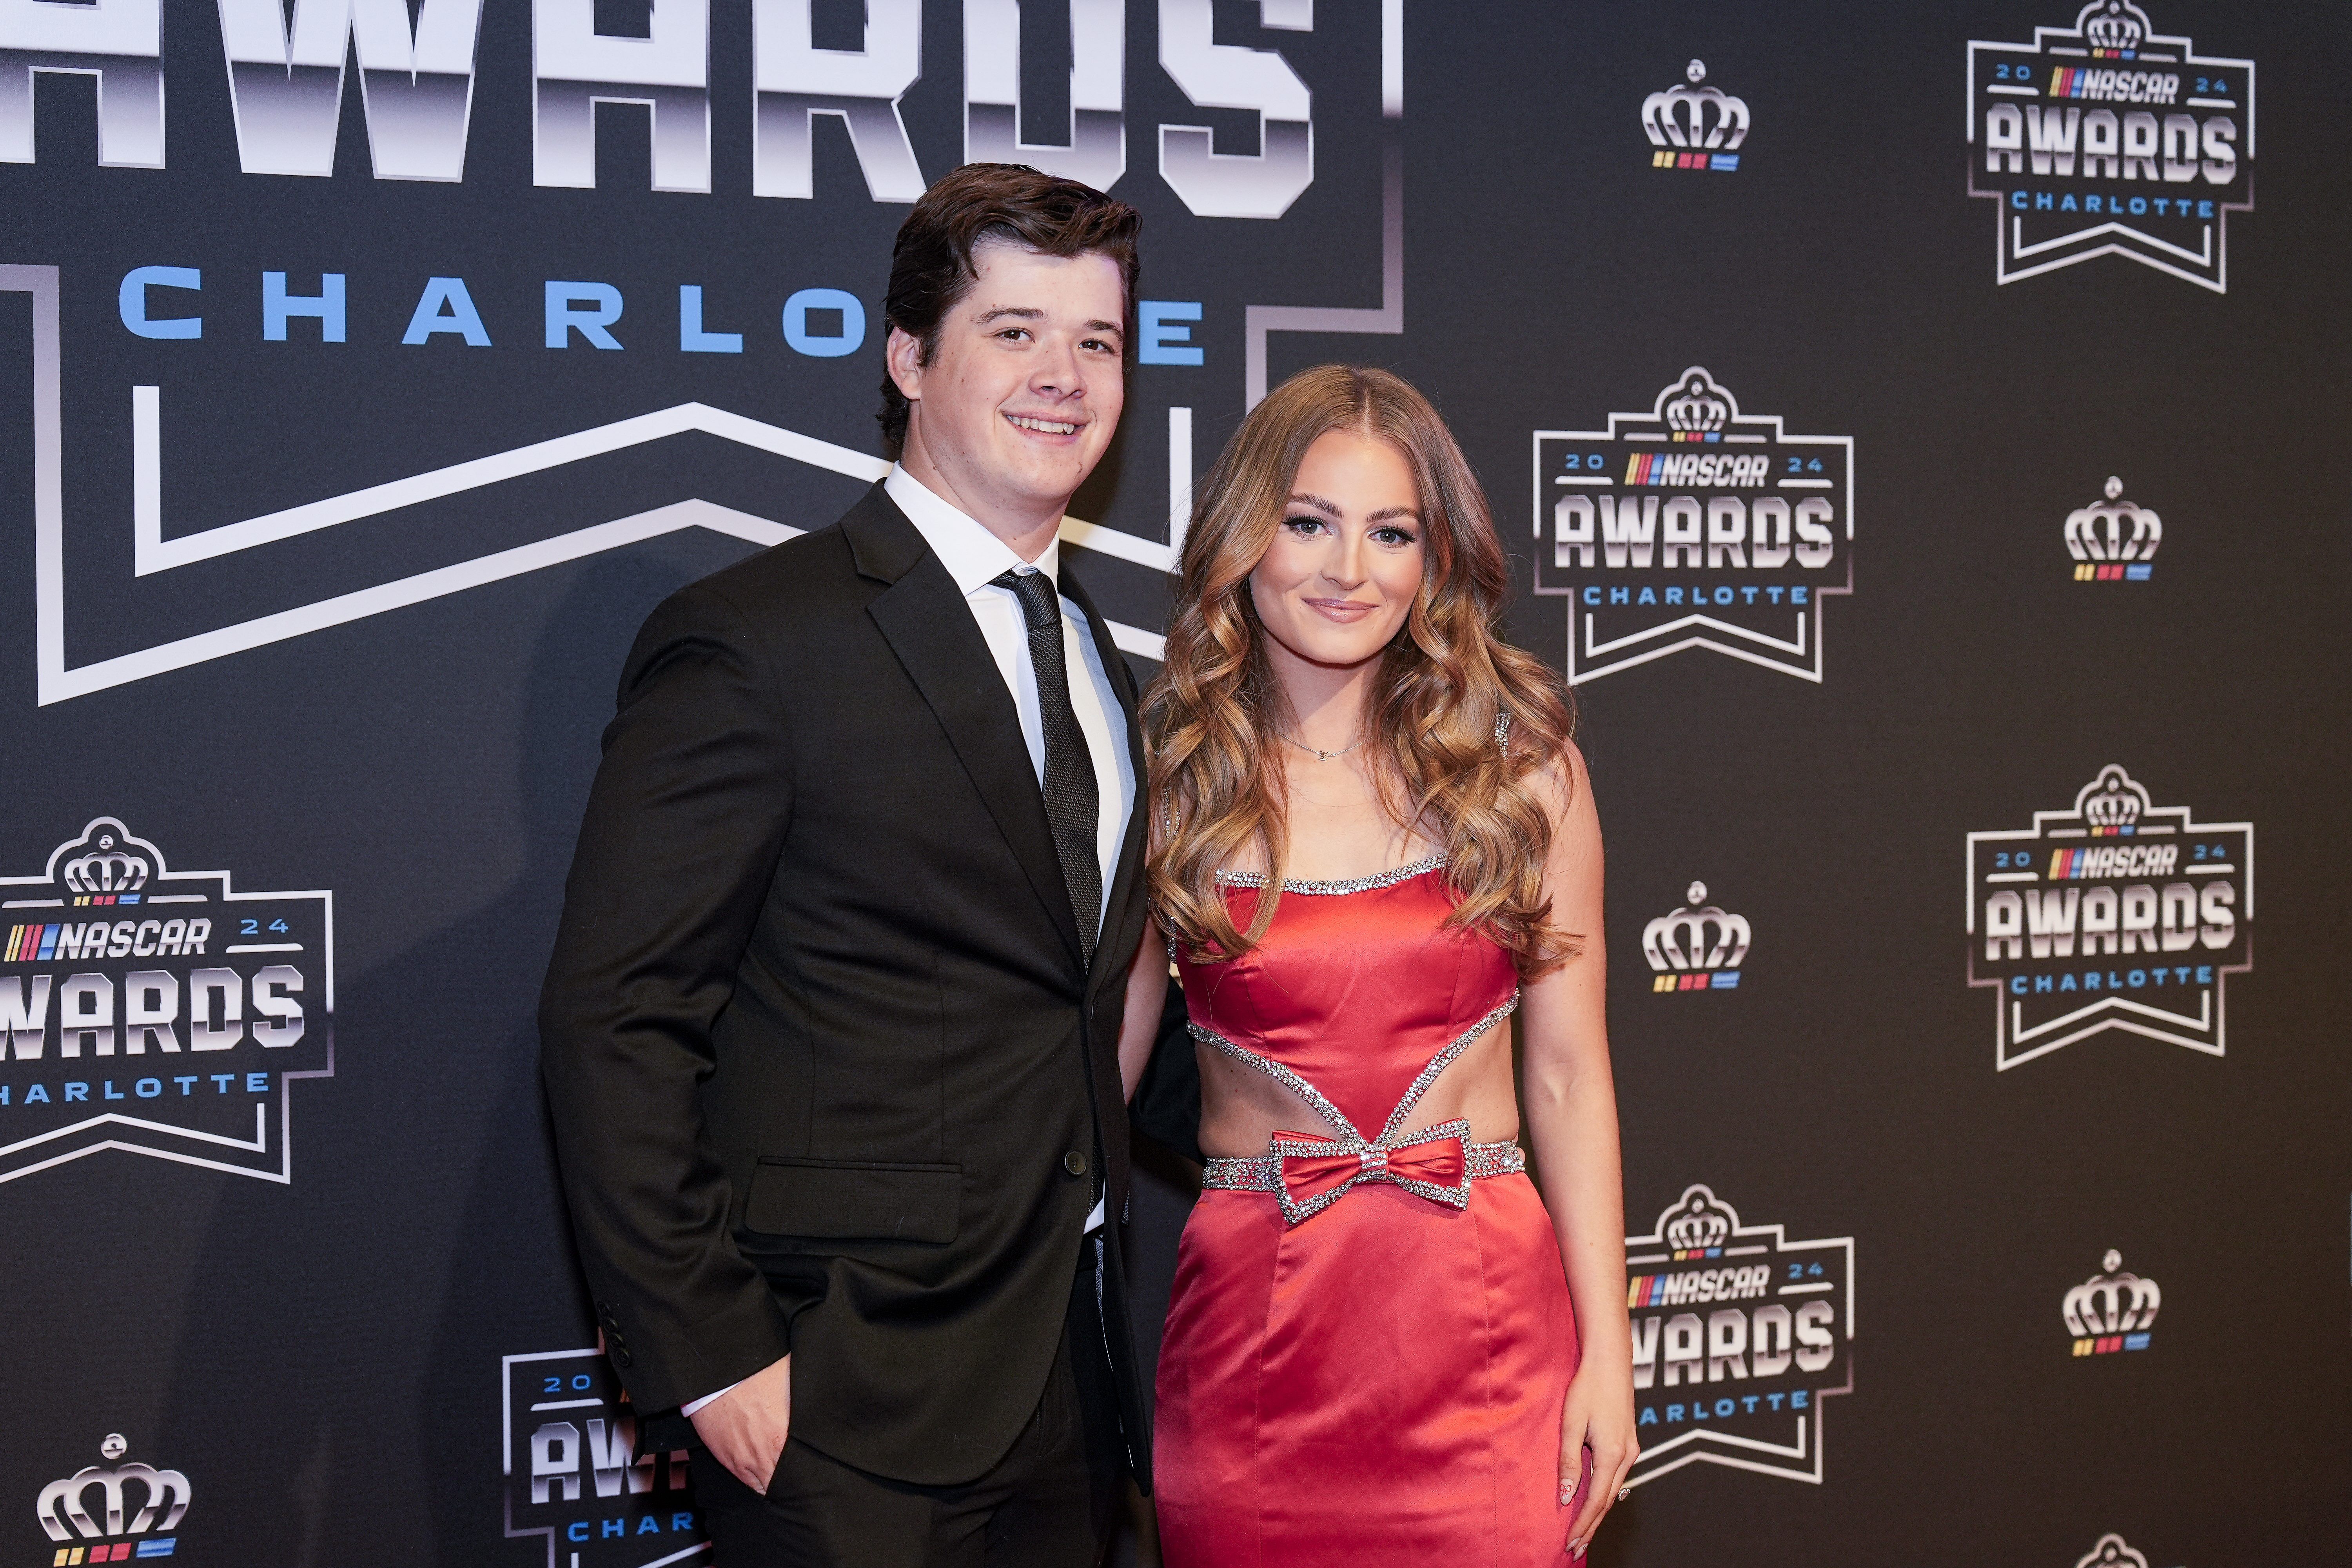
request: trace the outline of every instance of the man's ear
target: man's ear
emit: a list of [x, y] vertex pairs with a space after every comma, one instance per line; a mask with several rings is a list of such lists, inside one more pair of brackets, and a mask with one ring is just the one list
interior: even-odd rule
[[896, 326], [891, 326], [886, 344], [886, 367], [893, 382], [903, 395], [911, 401], [919, 399], [924, 366], [921, 341]]

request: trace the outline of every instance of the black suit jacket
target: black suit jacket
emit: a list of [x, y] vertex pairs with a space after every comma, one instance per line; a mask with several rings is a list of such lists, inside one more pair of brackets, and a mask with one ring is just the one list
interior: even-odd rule
[[[1001, 1458], [1037, 1405], [1059, 1341], [1087, 1212], [1105, 1188], [1104, 1303], [1131, 1467], [1149, 1485], [1148, 1369], [1139, 1366], [1127, 1310], [1122, 1235], [1129, 1149], [1116, 1055], [1125, 980], [1146, 919], [1139, 865], [1145, 813], [1132, 814], [1092, 971], [1082, 960], [1039, 789], [1011, 697], [961, 593], [879, 485], [836, 523], [757, 555], [674, 595], [649, 617], [629, 657], [572, 871], [541, 1013], [544, 1073], [576, 1238], [611, 1357], [640, 1411], [661, 1413], [793, 1354], [793, 1436], [855, 1466], [907, 1481], [944, 1486], [973, 1479]], [[1060, 588], [1087, 612], [1141, 773], [1133, 679], [1086, 593], [1065, 566]], [[1181, 1086], [1166, 1141], [1186, 1145]]]

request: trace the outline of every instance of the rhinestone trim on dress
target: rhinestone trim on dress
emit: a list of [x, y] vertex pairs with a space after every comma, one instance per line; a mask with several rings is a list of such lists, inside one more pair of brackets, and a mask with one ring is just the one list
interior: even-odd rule
[[[1348, 879], [1296, 879], [1285, 878], [1281, 885], [1284, 892], [1315, 895], [1342, 895], [1390, 887], [1446, 866], [1447, 856], [1442, 853], [1391, 870]], [[1234, 872], [1220, 870], [1214, 876], [1221, 887], [1264, 888], [1268, 881], [1264, 872]]]
[[1352, 1148], [1364, 1148], [1369, 1142], [1336, 1106], [1300, 1074], [1287, 1067], [1237, 1045], [1206, 1026], [1188, 1019], [1187, 1029], [1194, 1038], [1265, 1074], [1291, 1090], [1333, 1130], [1342, 1142]]
[[[1283, 1153], [1307, 1152], [1307, 1145], [1290, 1144], [1278, 1135], [1271, 1142], [1267, 1155], [1253, 1159], [1213, 1158], [1204, 1170], [1203, 1185], [1234, 1190], [1270, 1191], [1276, 1194], [1287, 1222], [1294, 1225], [1328, 1206], [1362, 1179], [1388, 1180], [1423, 1197], [1458, 1207], [1466, 1203], [1468, 1183], [1480, 1177], [1512, 1173], [1524, 1168], [1524, 1156], [1515, 1144], [1471, 1144], [1467, 1121], [1455, 1120], [1405, 1136], [1399, 1132], [1421, 1099], [1446, 1068], [1472, 1044], [1516, 1009], [1521, 995], [1517, 989], [1437, 1053], [1411, 1083], [1377, 1138], [1367, 1141], [1333, 1102], [1295, 1069], [1236, 1044], [1196, 1021], [1186, 1026], [1192, 1037], [1261, 1072], [1289, 1089], [1334, 1131], [1340, 1152], [1383, 1152], [1380, 1165], [1367, 1159], [1363, 1173], [1300, 1205], [1279, 1184], [1279, 1163]], [[1385, 1152], [1449, 1137], [1463, 1141], [1465, 1162], [1465, 1184], [1455, 1190], [1387, 1173]]]
[[1516, 988], [1507, 999], [1490, 1011], [1438, 1053], [1414, 1079], [1374, 1142], [1387, 1144], [1409, 1117], [1420, 1100], [1444, 1069], [1472, 1044], [1516, 1009], [1521, 995]]
[[[1204, 1163], [1202, 1186], [1213, 1189], [1276, 1193], [1283, 1191], [1276, 1157], [1271, 1155], [1256, 1157], [1211, 1157]], [[1467, 1178], [1475, 1180], [1522, 1173], [1527, 1165], [1524, 1150], [1514, 1142], [1464, 1143], [1464, 1152]], [[1388, 1150], [1366, 1149], [1366, 1156], [1378, 1155], [1383, 1165]], [[1412, 1183], [1413, 1187], [1422, 1187], [1427, 1184]]]

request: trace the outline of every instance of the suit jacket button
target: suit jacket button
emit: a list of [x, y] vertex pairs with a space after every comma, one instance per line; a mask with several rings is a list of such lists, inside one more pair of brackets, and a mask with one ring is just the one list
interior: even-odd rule
[[612, 1352], [612, 1359], [620, 1366], [625, 1369], [633, 1364], [633, 1354], [624, 1347], [614, 1349]]
[[1088, 1163], [1086, 1156], [1080, 1152], [1072, 1151], [1066, 1153], [1063, 1159], [1063, 1163], [1066, 1171], [1073, 1176], [1083, 1176], [1088, 1169]]

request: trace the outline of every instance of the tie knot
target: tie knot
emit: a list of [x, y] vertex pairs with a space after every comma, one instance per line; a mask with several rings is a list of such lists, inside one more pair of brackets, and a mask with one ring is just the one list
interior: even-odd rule
[[1027, 630], [1035, 631], [1055, 626], [1059, 620], [1058, 597], [1052, 579], [1042, 571], [1020, 572], [1008, 570], [991, 581], [992, 584], [1011, 590], [1020, 601]]

